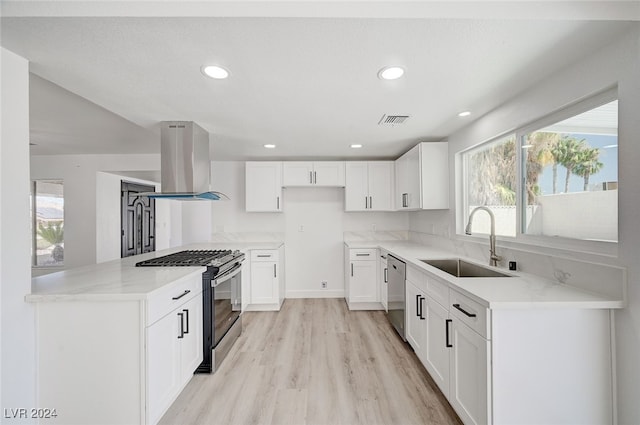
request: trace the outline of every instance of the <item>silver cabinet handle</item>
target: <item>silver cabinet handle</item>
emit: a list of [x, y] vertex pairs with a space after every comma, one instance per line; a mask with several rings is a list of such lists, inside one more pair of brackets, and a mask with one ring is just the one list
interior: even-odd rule
[[387, 283], [388, 283], [388, 268], [385, 268], [384, 271], [384, 282]]
[[370, 256], [370, 254], [368, 253], [356, 253], [356, 256]]
[[310, 184], [313, 184], [313, 174], [310, 170], [309, 174], [310, 172]]
[[257, 257], [260, 258], [270, 258], [271, 256], [271, 254], [267, 254], [265, 255], [258, 254]]
[[280, 209], [279, 196], [277, 198], [277, 207], [278, 211]]
[[317, 172], [314, 171], [314, 183], [317, 184]]
[[277, 266], [276, 264], [272, 265], [274, 266], [274, 277], [277, 277]]
[[365, 197], [365, 209], [368, 209], [368, 200], [366, 196]]
[[372, 209], [372, 198], [373, 197], [369, 196], [369, 209]]
[[351, 275], [353, 278], [354, 274], [354, 270], [353, 263], [351, 263]]

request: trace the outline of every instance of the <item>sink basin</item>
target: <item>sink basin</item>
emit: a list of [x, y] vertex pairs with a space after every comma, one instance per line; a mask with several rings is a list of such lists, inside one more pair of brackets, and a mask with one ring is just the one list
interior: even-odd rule
[[419, 260], [425, 263], [439, 269], [456, 277], [512, 277], [512, 276], [495, 270], [465, 261], [461, 259], [440, 259], [436, 260]]

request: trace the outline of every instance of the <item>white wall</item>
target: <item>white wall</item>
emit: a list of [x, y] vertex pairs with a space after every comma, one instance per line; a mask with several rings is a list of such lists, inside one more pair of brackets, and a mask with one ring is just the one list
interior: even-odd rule
[[[24, 296], [31, 291], [30, 261], [29, 148], [29, 86], [28, 61], [0, 47], [1, 104], [0, 109], [0, 257], [0, 324], [1, 328], [0, 345], [1, 350], [0, 371], [1, 380], [0, 391], [0, 406], [3, 412], [7, 409], [36, 407], [35, 308], [24, 302]], [[30, 423], [23, 419], [14, 420], [3, 418], [2, 423]]]
[[[640, 251], [640, 227], [637, 222], [640, 209], [640, 191], [636, 188], [640, 178], [640, 146], [637, 139], [640, 134], [640, 36], [640, 24], [636, 24], [636, 28], [621, 39], [602, 50], [594, 53], [542, 82], [449, 137], [450, 151], [451, 181], [454, 181], [454, 154], [464, 149], [532, 121], [588, 95], [617, 84], [619, 97], [619, 202], [618, 206], [619, 240], [617, 257], [589, 255], [576, 252], [551, 250], [556, 255], [551, 262], [557, 267], [570, 267], [572, 260], [586, 259], [594, 263], [626, 267], [628, 283], [628, 308], [615, 312], [618, 414], [620, 424], [640, 423], [640, 417], [640, 354], [640, 263], [637, 256]], [[482, 247], [482, 252], [486, 251], [486, 241], [481, 244], [455, 236], [455, 209], [448, 212], [426, 212], [410, 213], [410, 227], [412, 231], [430, 233], [450, 238], [453, 244], [474, 253], [478, 252], [472, 245]], [[589, 285], [607, 286], [609, 277], [606, 273], [592, 273], [598, 281], [583, 273], [579, 275]], [[526, 255], [527, 247], [519, 246], [519, 261], [525, 268], [539, 259], [538, 255]], [[453, 188], [450, 195], [451, 205], [455, 205], [455, 192]], [[501, 242], [497, 242], [499, 255]]]
[[[285, 240], [286, 297], [338, 297], [344, 295], [344, 283], [343, 232], [371, 231], [374, 224], [377, 231], [408, 230], [408, 214], [404, 212], [390, 213], [376, 212], [344, 213], [344, 188], [287, 188], [283, 190], [283, 213], [245, 213], [245, 162], [214, 162], [212, 164], [212, 188], [228, 195], [232, 201], [211, 203], [213, 237], [222, 232], [233, 234], [240, 240]], [[327, 290], [320, 290], [320, 281], [328, 281]]]
[[[105, 172], [97, 172], [96, 179], [96, 262], [98, 263], [121, 258], [121, 181], [125, 181], [150, 185], [155, 187], [157, 192], [160, 185], [153, 182]], [[155, 236], [156, 250], [161, 250], [170, 247], [171, 230], [170, 209], [169, 200], [157, 199], [156, 204], [156, 213], [155, 217], [156, 231]]]
[[[150, 154], [146, 155], [75, 155], [31, 156], [31, 179], [63, 179], [65, 189], [65, 268], [70, 268], [97, 263], [97, 231], [99, 227], [97, 221], [97, 205], [99, 197], [97, 193], [98, 172], [137, 171], [154, 171], [160, 168], [160, 154]], [[119, 188], [118, 195], [115, 202], [119, 203]]]

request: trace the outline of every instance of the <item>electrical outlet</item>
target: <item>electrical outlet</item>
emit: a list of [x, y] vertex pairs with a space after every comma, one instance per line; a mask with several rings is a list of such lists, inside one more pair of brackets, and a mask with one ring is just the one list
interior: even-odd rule
[[321, 288], [323, 289], [327, 289], [327, 281], [321, 281]]

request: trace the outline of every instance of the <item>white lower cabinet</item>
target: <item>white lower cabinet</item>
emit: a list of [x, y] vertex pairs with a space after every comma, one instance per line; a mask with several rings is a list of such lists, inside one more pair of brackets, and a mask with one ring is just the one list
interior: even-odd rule
[[448, 400], [465, 424], [484, 424], [490, 422], [490, 406], [491, 400], [490, 396], [489, 375], [491, 366], [489, 360], [490, 342], [472, 330], [458, 319], [452, 318], [450, 324], [449, 336], [451, 341], [449, 360], [450, 369]]
[[388, 308], [388, 301], [387, 303], [388, 293], [388, 265], [387, 260], [388, 252], [381, 250], [379, 257], [379, 264], [378, 269], [379, 275], [380, 293], [379, 297], [381, 305], [386, 312]]
[[279, 249], [257, 250], [252, 250], [250, 256], [250, 285], [249, 303], [246, 310], [257, 311], [266, 311], [279, 310], [284, 300], [285, 291], [283, 271], [284, 257], [284, 247]]
[[191, 378], [203, 358], [202, 311], [202, 273], [197, 273], [169, 284], [149, 294], [148, 298], [130, 299], [79, 299], [36, 303], [38, 350], [37, 355], [38, 377], [37, 394], [39, 405], [56, 407], [58, 417], [45, 420], [47, 424], [156, 424]]
[[426, 319], [423, 313], [424, 300], [426, 299], [422, 290], [417, 287], [413, 282], [406, 280], [406, 298], [405, 302], [406, 314], [405, 337], [416, 353], [420, 358], [426, 344]]
[[350, 249], [345, 246], [345, 298], [350, 310], [377, 310], [382, 309], [379, 296], [377, 249]]
[[605, 309], [489, 309], [430, 274], [408, 265], [406, 287], [406, 338], [429, 373], [461, 419], [464, 424], [512, 424], [516, 423], [555, 424], [577, 423], [586, 424], [613, 424], [615, 420], [611, 323], [612, 319], [610, 311]]
[[202, 295], [193, 297], [161, 319], [147, 328], [147, 348], [146, 352], [148, 372], [148, 409], [150, 417], [150, 424], [158, 422], [166, 410], [191, 378], [195, 370], [202, 361], [203, 350], [202, 327], [203, 322], [202, 313]]

